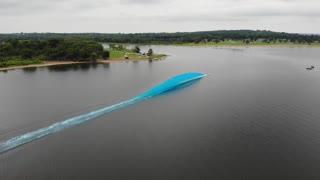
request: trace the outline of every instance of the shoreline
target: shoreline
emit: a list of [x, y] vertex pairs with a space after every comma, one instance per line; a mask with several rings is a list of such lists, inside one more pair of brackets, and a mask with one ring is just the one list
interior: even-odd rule
[[315, 47], [319, 48], [320, 46], [320, 44], [313, 44], [309, 45], [305, 44], [270, 44], [212, 44], [201, 43], [197, 44], [175, 44], [172, 46], [189, 47], [305, 47]]
[[[185, 43], [187, 44], [152, 44], [155, 45], [169, 46], [188, 47], [215, 47], [219, 48], [238, 47], [244, 47], [248, 48], [253, 47], [272, 47], [277, 48], [281, 47], [294, 48], [320, 48], [320, 44], [313, 44], [309, 45], [305, 44], [220, 44], [206, 43], [192, 44]], [[41, 67], [53, 66], [58, 65], [79, 64], [90, 64], [94, 62], [88, 61], [84, 62], [74, 61], [43, 61], [42, 63], [18, 66], [0, 67], [0, 71], [4, 71], [18, 69], [26, 68]], [[115, 57], [114, 58], [110, 58], [106, 60], [98, 59], [95, 63], [99, 64], [100, 63], [122, 62], [144, 61], [148, 61], [150, 59], [146, 58], [135, 58], [127, 59]], [[163, 58], [159, 58], [161, 59], [165, 59], [165, 57]]]
[[34, 64], [19, 66], [18, 66], [0, 67], [0, 71], [5, 71], [10, 70], [27, 68], [40, 67], [45, 67], [59, 65], [79, 64], [87, 64], [96, 63], [98, 64], [103, 63], [120, 62], [138, 61], [146, 61], [149, 59], [133, 59], [115, 58], [111, 58], [113, 59], [109, 59], [105, 60], [99, 59], [95, 62], [87, 61], [87, 62], [69, 61], [43, 61], [43, 62], [38, 64]]
[[[217, 43], [209, 42], [207, 43], [173, 43], [169, 44], [163, 43], [157, 43], [147, 44], [149, 43], [143, 44], [145, 43], [139, 44], [138, 42], [138, 45], [143, 46], [148, 46], [152, 45], [161, 46], [170, 46], [189, 47], [234, 47], [320, 47], [320, 42], [318, 43], [307, 44], [291, 43], [251, 43], [247, 44], [239, 42], [231, 43], [233, 42], [221, 42]], [[129, 43], [114, 43], [117, 44], [126, 45]]]

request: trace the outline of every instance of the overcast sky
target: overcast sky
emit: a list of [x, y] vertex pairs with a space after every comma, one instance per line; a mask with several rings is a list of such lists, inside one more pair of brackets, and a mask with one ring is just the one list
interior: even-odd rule
[[116, 33], [155, 32], [175, 32], [198, 31], [232, 29], [254, 29], [304, 33], [320, 33], [320, 0], [195, 0], [191, 1], [187, 0], [0, 0], [0, 33], [31, 32], [93, 32]]

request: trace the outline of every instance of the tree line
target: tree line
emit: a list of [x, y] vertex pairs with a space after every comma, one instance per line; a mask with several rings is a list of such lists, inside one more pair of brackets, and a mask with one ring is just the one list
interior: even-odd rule
[[320, 35], [310, 35], [289, 33], [281, 32], [277, 32], [262, 30], [221, 30], [219, 31], [186, 32], [166, 33], [134, 33], [130, 34], [116, 33], [111, 34], [103, 33], [26, 33], [4, 34], [0, 34], [0, 41], [6, 41], [15, 39], [18, 40], [40, 40], [73, 38], [77, 39], [94, 41], [101, 42], [126, 43], [141, 44], [163, 44], [186, 43], [214, 42], [216, 43], [227, 40], [238, 40], [243, 41], [247, 43], [254, 41], [260, 40], [268, 43], [276, 41], [282, 42], [301, 43], [312, 43], [320, 41]]
[[76, 40], [60, 39], [38, 40], [22, 40], [13, 39], [0, 43], [0, 60], [5, 58], [12, 57], [19, 57], [23, 59], [37, 58], [41, 60], [66, 60], [85, 61], [96, 60], [96, 59], [106, 55], [101, 44], [97, 42], [93, 41], [84, 41]]

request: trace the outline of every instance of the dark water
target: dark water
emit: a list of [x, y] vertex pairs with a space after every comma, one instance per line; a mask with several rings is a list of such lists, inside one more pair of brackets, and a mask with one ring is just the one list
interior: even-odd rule
[[[174, 75], [188, 71], [210, 72], [210, 76], [186, 88], [153, 98], [125, 108], [112, 112], [94, 120], [41, 139], [0, 155], [0, 179], [48, 180], [53, 179], [272, 179], [320, 179], [320, 59], [320, 48], [271, 48], [267, 47], [245, 48], [183, 47], [153, 46], [154, 51], [172, 55], [163, 61], [120, 62], [102, 65], [75, 65], [37, 68], [0, 72], [0, 139], [3, 140], [91, 110], [125, 100]], [[315, 65], [314, 71], [308, 71], [304, 68]]]

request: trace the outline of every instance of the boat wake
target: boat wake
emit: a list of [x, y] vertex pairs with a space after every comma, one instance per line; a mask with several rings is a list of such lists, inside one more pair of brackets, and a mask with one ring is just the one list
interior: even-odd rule
[[76, 125], [90, 120], [103, 115], [114, 110], [134, 104], [138, 102], [164, 93], [170, 91], [195, 80], [200, 79], [206, 76], [206, 74], [198, 72], [189, 72], [187, 73], [181, 74], [173, 77], [157, 85], [152, 87], [148, 90], [128, 100], [118, 103], [87, 113], [74, 117], [61, 121], [40, 129], [21, 135], [17, 136], [5, 141], [0, 142], [0, 153], [2, 153], [10, 150], [27, 143], [38, 139], [51, 134], [61, 131], [65, 129]]

